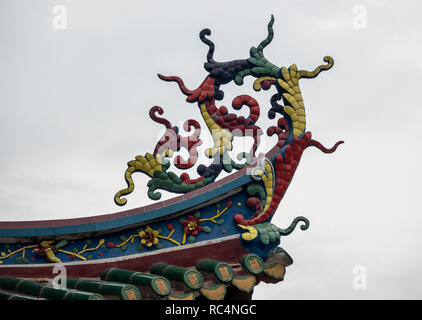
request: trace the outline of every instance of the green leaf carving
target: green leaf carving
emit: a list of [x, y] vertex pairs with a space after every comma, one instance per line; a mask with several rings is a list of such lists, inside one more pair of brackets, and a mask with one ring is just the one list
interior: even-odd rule
[[58, 249], [61, 248], [67, 245], [68, 243], [68, 241], [64, 239], [60, 241], [54, 246]]
[[269, 243], [269, 237], [267, 233], [262, 233], [261, 236], [261, 240], [263, 244], [268, 245]]

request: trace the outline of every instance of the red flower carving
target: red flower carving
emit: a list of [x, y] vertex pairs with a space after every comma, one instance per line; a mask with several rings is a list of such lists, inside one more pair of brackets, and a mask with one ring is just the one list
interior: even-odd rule
[[115, 244], [114, 243], [110, 241], [110, 242], [107, 243], [108, 248], [114, 248], [115, 246]]
[[228, 201], [226, 205], [228, 209], [229, 208], [232, 207], [232, 203], [233, 205], [232, 201]]
[[196, 235], [201, 231], [202, 231], [202, 227], [200, 225], [200, 220], [195, 218], [194, 216], [189, 216], [187, 220], [184, 220], [182, 224], [184, 228], [184, 232], [187, 234]]
[[174, 228], [175, 227], [171, 224], [168, 224], [168, 229], [172, 231]]

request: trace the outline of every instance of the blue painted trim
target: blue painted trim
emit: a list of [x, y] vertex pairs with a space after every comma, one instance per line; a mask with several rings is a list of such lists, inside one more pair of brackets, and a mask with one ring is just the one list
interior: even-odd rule
[[66, 235], [78, 233], [85, 233], [103, 231], [109, 230], [122, 227], [129, 227], [134, 224], [145, 222], [166, 216], [202, 203], [219, 196], [243, 185], [251, 182], [251, 176], [246, 174], [234, 180], [209, 191], [198, 195], [180, 202], [176, 203], [150, 211], [105, 221], [94, 223], [56, 227], [38, 228], [20, 228], [0, 229], [0, 238], [38, 237], [52, 237], [62, 235]]

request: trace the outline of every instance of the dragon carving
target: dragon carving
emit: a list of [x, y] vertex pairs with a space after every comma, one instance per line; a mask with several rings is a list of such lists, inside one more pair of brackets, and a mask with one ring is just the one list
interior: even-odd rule
[[[270, 100], [271, 107], [268, 111], [269, 120], [278, 117], [276, 125], [267, 128], [267, 136], [278, 135], [278, 140], [276, 146], [278, 151], [269, 159], [264, 159], [262, 167], [253, 171], [254, 182], [247, 187], [250, 197], [247, 202], [247, 206], [255, 209], [255, 214], [247, 219], [238, 213], [234, 218], [236, 223], [249, 231], [243, 235], [244, 239], [253, 237], [252, 225], [260, 225], [270, 220], [284, 195], [293, 177], [305, 149], [312, 146], [326, 153], [333, 153], [343, 141], [339, 141], [330, 149], [326, 148], [320, 143], [312, 138], [311, 132], [306, 131], [306, 117], [304, 104], [299, 80], [315, 78], [323, 71], [329, 70], [335, 62], [329, 55], [323, 58], [325, 64], [319, 66], [312, 71], [299, 70], [295, 63], [288, 67], [278, 67], [267, 60], [264, 55], [264, 49], [272, 42], [274, 18], [272, 15], [268, 27], [268, 36], [256, 47], [251, 47], [248, 58], [223, 62], [214, 61], [215, 44], [208, 38], [212, 32], [208, 29], [202, 30], [199, 35], [201, 41], [209, 47], [204, 68], [209, 73], [197, 89], [188, 89], [180, 77], [157, 74], [163, 81], [176, 82], [189, 103], [197, 103], [199, 111], [212, 137], [214, 145], [206, 150], [206, 156], [214, 160], [209, 166], [201, 165], [197, 167], [198, 177], [193, 179], [185, 172], [179, 176], [168, 170], [170, 165], [169, 157], [182, 148], [188, 149], [189, 157], [187, 161], [179, 156], [174, 159], [174, 165], [180, 169], [187, 169], [194, 166], [198, 157], [197, 147], [203, 143], [199, 138], [201, 128], [197, 121], [190, 119], [184, 123], [184, 129], [193, 133], [188, 137], [180, 137], [178, 127], [173, 125], [167, 120], [158, 116], [163, 114], [163, 109], [157, 106], [151, 107], [150, 116], [154, 121], [164, 125], [166, 130], [153, 152], [138, 156], [133, 160], [128, 162], [128, 167], [125, 172], [126, 188], [117, 192], [114, 199], [116, 204], [125, 205], [127, 201], [123, 196], [130, 194], [134, 189], [132, 174], [136, 172], [142, 172], [150, 176], [148, 195], [151, 199], [158, 200], [162, 195], [154, 190], [161, 189], [177, 193], [184, 193], [200, 188], [213, 182], [222, 171], [230, 173], [234, 169], [238, 170], [259, 160], [256, 153], [263, 131], [257, 124], [260, 114], [260, 106], [254, 98], [248, 95], [239, 95], [232, 100], [233, 109], [238, 110], [245, 106], [249, 108], [249, 115], [245, 117], [230, 113], [227, 107], [216, 105], [224, 96], [221, 86], [233, 82], [241, 86], [245, 77], [250, 76], [256, 78], [253, 84], [254, 91], [268, 90], [272, 87], [277, 90]], [[252, 149], [237, 156], [238, 160], [246, 159], [245, 163], [239, 163], [229, 157], [228, 152], [233, 149], [232, 139], [236, 136], [251, 136], [254, 141]], [[288, 229], [290, 233], [299, 221], [305, 221], [307, 226], [309, 221], [299, 216]]]

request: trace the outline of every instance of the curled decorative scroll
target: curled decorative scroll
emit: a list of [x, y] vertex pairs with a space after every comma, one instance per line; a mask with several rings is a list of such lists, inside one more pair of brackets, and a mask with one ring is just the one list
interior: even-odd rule
[[168, 149], [173, 151], [178, 149], [179, 142], [178, 127], [176, 126], [173, 127], [167, 119], [156, 116], [155, 112], [156, 113], [163, 114], [164, 112], [162, 108], [158, 106], [155, 106], [150, 109], [149, 114], [152, 120], [165, 126], [166, 130], [162, 138], [158, 141], [154, 150], [153, 155], [161, 154]]
[[151, 199], [159, 199], [162, 194], [154, 192], [158, 188], [162, 188], [166, 190], [178, 192], [188, 192], [204, 185], [204, 176], [195, 180], [191, 180], [187, 174], [183, 174], [183, 179], [170, 172], [166, 172], [171, 164], [163, 159], [171, 156], [182, 148], [186, 148], [189, 152], [189, 156], [188, 160], [184, 160], [179, 154], [174, 160], [174, 165], [180, 169], [188, 169], [195, 165], [198, 157], [197, 147], [203, 143], [199, 138], [200, 132], [200, 125], [196, 120], [190, 119], [184, 122], [184, 129], [188, 132], [190, 128], [194, 128], [193, 134], [188, 137], [182, 137], [178, 134], [179, 130], [177, 126], [172, 126], [168, 120], [157, 116], [156, 113], [162, 115], [164, 112], [160, 106], [155, 106], [150, 109], [150, 117], [156, 122], [164, 125], [166, 129], [165, 133], [155, 146], [153, 154], [147, 153], [143, 156], [136, 156], [134, 160], [128, 162], [128, 168], [125, 172], [125, 179], [127, 184], [127, 188], [120, 190], [115, 196], [114, 200], [117, 205], [125, 205], [127, 201], [123, 196], [132, 193], [135, 186], [131, 175], [136, 172], [142, 172], [148, 175], [152, 178], [148, 183], [149, 189], [148, 194]]
[[277, 128], [276, 126], [272, 126], [267, 129], [267, 136], [271, 136], [275, 134], [278, 136], [278, 140], [277, 145], [279, 148], [283, 147], [287, 140], [289, 136], [289, 125], [286, 119], [284, 118], [279, 118], [277, 122]]
[[198, 158], [198, 154], [197, 147], [203, 144], [199, 137], [201, 131], [199, 123], [196, 120], [190, 119], [184, 123], [184, 127], [185, 131], [190, 131], [190, 128], [194, 128], [194, 132], [191, 136], [185, 137], [180, 138], [180, 147], [183, 147], [187, 149], [189, 153], [189, 156], [188, 160], [184, 160], [179, 154], [174, 161], [175, 166], [179, 169], [186, 169], [190, 168], [194, 166]]
[[254, 143], [250, 151], [251, 156], [254, 157], [257, 148], [259, 144], [259, 136], [262, 135], [262, 131], [260, 127], [255, 124], [259, 117], [260, 113], [260, 108], [258, 102], [253, 98], [248, 95], [240, 95], [233, 99], [232, 106], [235, 110], [239, 110], [245, 105], [249, 107], [250, 113], [247, 118], [228, 112], [227, 108], [224, 105], [219, 108], [215, 107], [215, 99], [205, 102], [205, 111], [201, 105], [202, 115], [213, 137], [213, 138], [218, 137], [221, 141], [217, 141], [214, 139], [214, 150], [207, 151], [209, 156], [214, 156], [217, 151], [221, 155], [225, 154], [225, 150], [232, 151], [232, 145], [231, 143], [233, 136], [250, 136], [254, 138]]
[[150, 109], [150, 116], [155, 122], [163, 124], [166, 128], [166, 130], [162, 138], [158, 142], [154, 150], [154, 157], [158, 154], [162, 155], [171, 150], [170, 155], [182, 149], [180, 148], [185, 148], [189, 151], [189, 156], [188, 160], [184, 160], [181, 156], [177, 156], [174, 161], [175, 166], [180, 169], [187, 169], [195, 165], [198, 157], [197, 147], [203, 144], [199, 137], [201, 131], [199, 123], [196, 120], [190, 119], [184, 122], [184, 130], [189, 132], [192, 127], [194, 130], [193, 135], [186, 137], [182, 137], [178, 134], [179, 130], [177, 126], [172, 126], [168, 120], [155, 116], [156, 111], [161, 115], [163, 114], [163, 108], [156, 106]]

